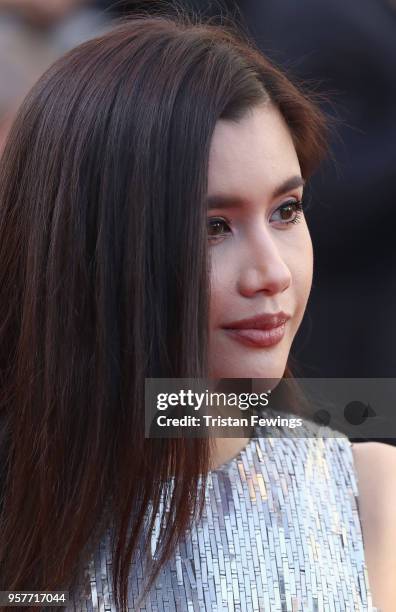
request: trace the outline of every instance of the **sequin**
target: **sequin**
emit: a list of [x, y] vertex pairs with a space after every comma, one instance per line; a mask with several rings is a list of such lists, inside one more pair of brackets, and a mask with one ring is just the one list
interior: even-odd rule
[[[202, 519], [194, 523], [176, 549], [172, 558], [166, 563], [140, 611], [153, 612], [337, 612], [381, 612], [372, 605], [358, 507], [358, 491], [351, 444], [346, 436], [336, 431], [318, 426], [304, 418], [303, 429], [257, 428], [255, 434], [238, 456], [209, 473]], [[86, 599], [72, 595], [67, 611], [99, 610], [117, 612], [112, 593], [109, 536], [107, 532], [86, 570], [88, 595]], [[132, 563], [129, 582], [129, 610], [135, 611], [144, 575], [137, 558]], [[155, 533], [151, 544], [155, 547]]]

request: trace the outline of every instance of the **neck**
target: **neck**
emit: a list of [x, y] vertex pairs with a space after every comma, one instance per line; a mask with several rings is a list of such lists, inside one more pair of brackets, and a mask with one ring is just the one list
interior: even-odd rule
[[238, 455], [240, 451], [245, 448], [250, 440], [249, 436], [241, 438], [212, 438], [213, 445], [212, 447], [210, 469], [213, 470], [217, 469]]

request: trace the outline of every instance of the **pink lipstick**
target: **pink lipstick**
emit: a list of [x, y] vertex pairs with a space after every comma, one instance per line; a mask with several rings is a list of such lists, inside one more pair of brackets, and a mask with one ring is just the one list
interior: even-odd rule
[[279, 343], [283, 338], [285, 331], [285, 325], [290, 316], [282, 311], [275, 314], [264, 313], [253, 317], [227, 323], [223, 327], [228, 334], [234, 339], [248, 346], [261, 348], [270, 347]]

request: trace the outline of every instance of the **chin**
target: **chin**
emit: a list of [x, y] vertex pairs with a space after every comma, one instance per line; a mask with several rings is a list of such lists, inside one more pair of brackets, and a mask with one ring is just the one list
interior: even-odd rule
[[262, 379], [275, 379], [279, 381], [284, 375], [295, 331], [289, 327], [286, 334], [279, 343], [270, 347], [260, 348], [247, 346], [239, 342], [230, 341], [229, 337], [222, 335], [215, 335], [209, 345], [209, 379], [241, 378]]
[[241, 357], [237, 359], [233, 356], [228, 359], [223, 359], [217, 366], [215, 363], [209, 371], [209, 379], [236, 378], [249, 378], [281, 379], [284, 373], [286, 367], [288, 354], [280, 356], [268, 354], [264, 356], [258, 356], [254, 355]]
[[275, 368], [270, 371], [267, 370], [264, 374], [262, 370], [248, 370], [244, 368], [237, 369], [230, 371], [222, 371], [214, 375], [210, 374], [208, 378], [212, 380], [239, 378], [244, 379], [244, 378], [255, 379], [270, 379], [278, 382], [283, 376], [285, 368], [280, 370]]

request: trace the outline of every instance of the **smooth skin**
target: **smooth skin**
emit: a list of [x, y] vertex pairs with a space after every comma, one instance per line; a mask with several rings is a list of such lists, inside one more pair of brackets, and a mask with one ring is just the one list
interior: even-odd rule
[[[309, 231], [303, 214], [296, 205], [303, 197], [303, 184], [300, 167], [291, 135], [282, 116], [272, 104], [266, 103], [253, 109], [239, 122], [219, 121], [214, 131], [209, 160], [208, 195], [211, 205], [208, 209], [208, 235], [211, 264], [210, 328], [209, 341], [209, 378], [257, 378], [280, 379], [284, 373], [293, 340], [302, 320], [312, 285], [313, 253]], [[396, 599], [396, 522], [392, 514], [396, 507], [396, 448], [384, 444], [366, 442], [352, 445], [359, 488], [359, 505], [369, 578], [374, 604], [384, 612], [394, 612]], [[263, 348], [245, 346], [236, 340], [222, 327], [230, 322], [263, 313], [275, 313], [282, 311], [290, 315], [282, 340], [274, 346]], [[215, 468], [235, 457], [248, 442], [248, 438], [215, 438], [211, 467]], [[219, 195], [224, 199], [220, 205]]]
[[[292, 342], [303, 317], [312, 282], [313, 264], [312, 244], [304, 216], [300, 215], [297, 223], [287, 223], [282, 217], [288, 214], [287, 220], [292, 221], [297, 215], [293, 210], [303, 193], [301, 170], [290, 133], [280, 113], [269, 104], [249, 112], [248, 116], [238, 123], [219, 121], [214, 131], [209, 158], [208, 198], [221, 195], [234, 198], [226, 208], [212, 208], [208, 214], [211, 267], [211, 285], [209, 363], [210, 376], [214, 378], [281, 378], [285, 369]], [[286, 324], [285, 335], [280, 344], [264, 349], [247, 347], [235, 341], [222, 327], [229, 322], [263, 313], [275, 313], [282, 311], [292, 316]], [[282, 189], [282, 193], [275, 195], [282, 185], [293, 180], [296, 187]]]

